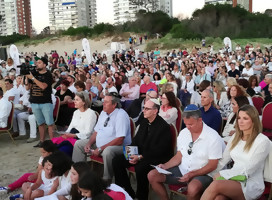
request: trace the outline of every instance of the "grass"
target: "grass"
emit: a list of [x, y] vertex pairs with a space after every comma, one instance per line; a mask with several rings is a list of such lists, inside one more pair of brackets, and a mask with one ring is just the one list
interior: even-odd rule
[[[218, 38], [208, 37], [205, 38], [206, 42], [206, 47], [202, 48], [202, 44], [201, 40], [199, 39], [189, 39], [185, 40], [181, 38], [177, 39], [176, 38], [172, 38], [171, 34], [168, 34], [162, 38], [153, 40], [148, 43], [145, 49], [145, 51], [150, 51], [155, 49], [155, 47], [158, 47], [163, 50], [169, 50], [173, 49], [182, 48], [182, 49], [186, 48], [190, 51], [194, 47], [200, 48], [204, 51], [207, 50], [207, 46], [209, 45], [213, 45], [213, 47], [214, 51], [218, 51], [220, 48], [224, 47], [223, 38], [217, 37]], [[266, 38], [250, 38], [248, 39], [233, 39], [232, 41], [233, 51], [235, 48], [236, 44], [240, 44], [243, 49], [248, 43], [254, 44], [252, 45], [256, 48], [259, 44], [261, 48], [268, 47], [272, 46], [272, 39]]]

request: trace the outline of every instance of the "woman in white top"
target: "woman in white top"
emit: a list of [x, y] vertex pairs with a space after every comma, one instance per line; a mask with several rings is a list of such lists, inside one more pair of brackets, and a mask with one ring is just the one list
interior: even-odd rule
[[88, 93], [84, 92], [77, 92], [74, 100], [76, 111], [74, 112], [72, 120], [68, 128], [62, 136], [57, 138], [53, 138], [52, 140], [53, 142], [58, 144], [65, 140], [68, 140], [73, 146], [77, 139], [86, 139], [90, 137], [91, 133], [92, 133], [97, 120], [97, 117], [94, 111], [89, 108], [90, 106], [90, 101]]
[[241, 76], [248, 80], [250, 76], [254, 75], [254, 71], [252, 67], [251, 66], [250, 62], [246, 62], [245, 64], [245, 68], [244, 66]]
[[169, 124], [174, 123], [172, 124], [176, 124], [176, 120], [178, 116], [177, 111], [176, 97], [174, 93], [172, 92], [167, 92], [163, 94], [161, 98], [162, 104], [159, 111], [159, 115]]
[[[255, 107], [248, 105], [244, 105], [239, 110], [236, 125], [236, 132], [230, 140], [218, 165], [218, 170], [221, 170], [214, 178], [220, 177], [226, 180], [217, 180], [211, 183], [211, 184], [205, 191], [200, 200], [225, 199], [237, 199], [241, 200], [246, 199], [246, 200], [257, 199], [261, 196], [265, 188], [263, 174], [265, 161], [269, 153], [271, 143], [269, 139], [261, 133], [262, 129], [261, 123], [259, 118], [259, 114]], [[241, 175], [246, 177], [245, 181], [228, 180], [236, 175]], [[235, 162], [231, 169], [226, 169], [222, 170], [223, 168], [231, 159]]]
[[224, 106], [224, 105], [228, 103], [228, 100], [227, 93], [223, 84], [221, 81], [214, 81], [213, 86], [214, 96], [214, 100], [215, 106], [218, 110], [222, 110]]
[[231, 100], [232, 110], [233, 111], [229, 116], [223, 131], [222, 134], [222, 136], [225, 142], [227, 143], [231, 137], [235, 132], [235, 126], [237, 115], [237, 113], [240, 107], [242, 107], [244, 105], [249, 104], [248, 98], [245, 96], [239, 96], [237, 97], [233, 97], [235, 98]]

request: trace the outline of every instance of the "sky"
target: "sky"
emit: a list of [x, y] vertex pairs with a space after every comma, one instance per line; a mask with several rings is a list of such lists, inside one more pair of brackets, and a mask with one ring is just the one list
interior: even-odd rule
[[[49, 26], [48, 0], [31, 0], [32, 20], [32, 24], [39, 34], [44, 27]], [[204, 5], [204, 0], [173, 0], [173, 16], [176, 17], [180, 16], [185, 17], [190, 17], [194, 11], [194, 10], [202, 8]], [[97, 6], [97, 23], [113, 23], [113, 0], [96, 0]], [[253, 12], [263, 12], [267, 9], [272, 9], [272, 0], [253, 0]]]

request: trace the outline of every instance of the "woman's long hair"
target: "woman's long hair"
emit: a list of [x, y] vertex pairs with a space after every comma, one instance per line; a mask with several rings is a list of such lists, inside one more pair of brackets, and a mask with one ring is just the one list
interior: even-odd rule
[[[258, 134], [262, 132], [262, 125], [260, 121], [259, 114], [255, 107], [254, 107], [250, 105], [243, 105], [238, 111], [238, 117], [240, 112], [241, 111], [243, 111], [251, 118], [253, 127], [252, 132], [246, 142], [244, 149], [244, 151], [249, 151], [255, 139], [258, 135]], [[236, 126], [236, 132], [233, 141], [232, 141], [230, 150], [232, 150], [239, 142], [242, 139], [243, 135], [243, 131], [240, 130], [238, 123], [239, 117], [237, 118], [235, 128]]]

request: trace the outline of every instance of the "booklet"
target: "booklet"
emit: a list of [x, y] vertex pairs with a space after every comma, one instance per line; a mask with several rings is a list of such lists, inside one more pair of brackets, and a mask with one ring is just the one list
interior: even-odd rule
[[138, 147], [136, 146], [123, 146], [123, 152], [126, 159], [129, 160], [129, 157], [132, 155], [138, 155]]
[[159, 173], [167, 175], [172, 174], [172, 173], [166, 170], [154, 165], [150, 165], [155, 168]]

